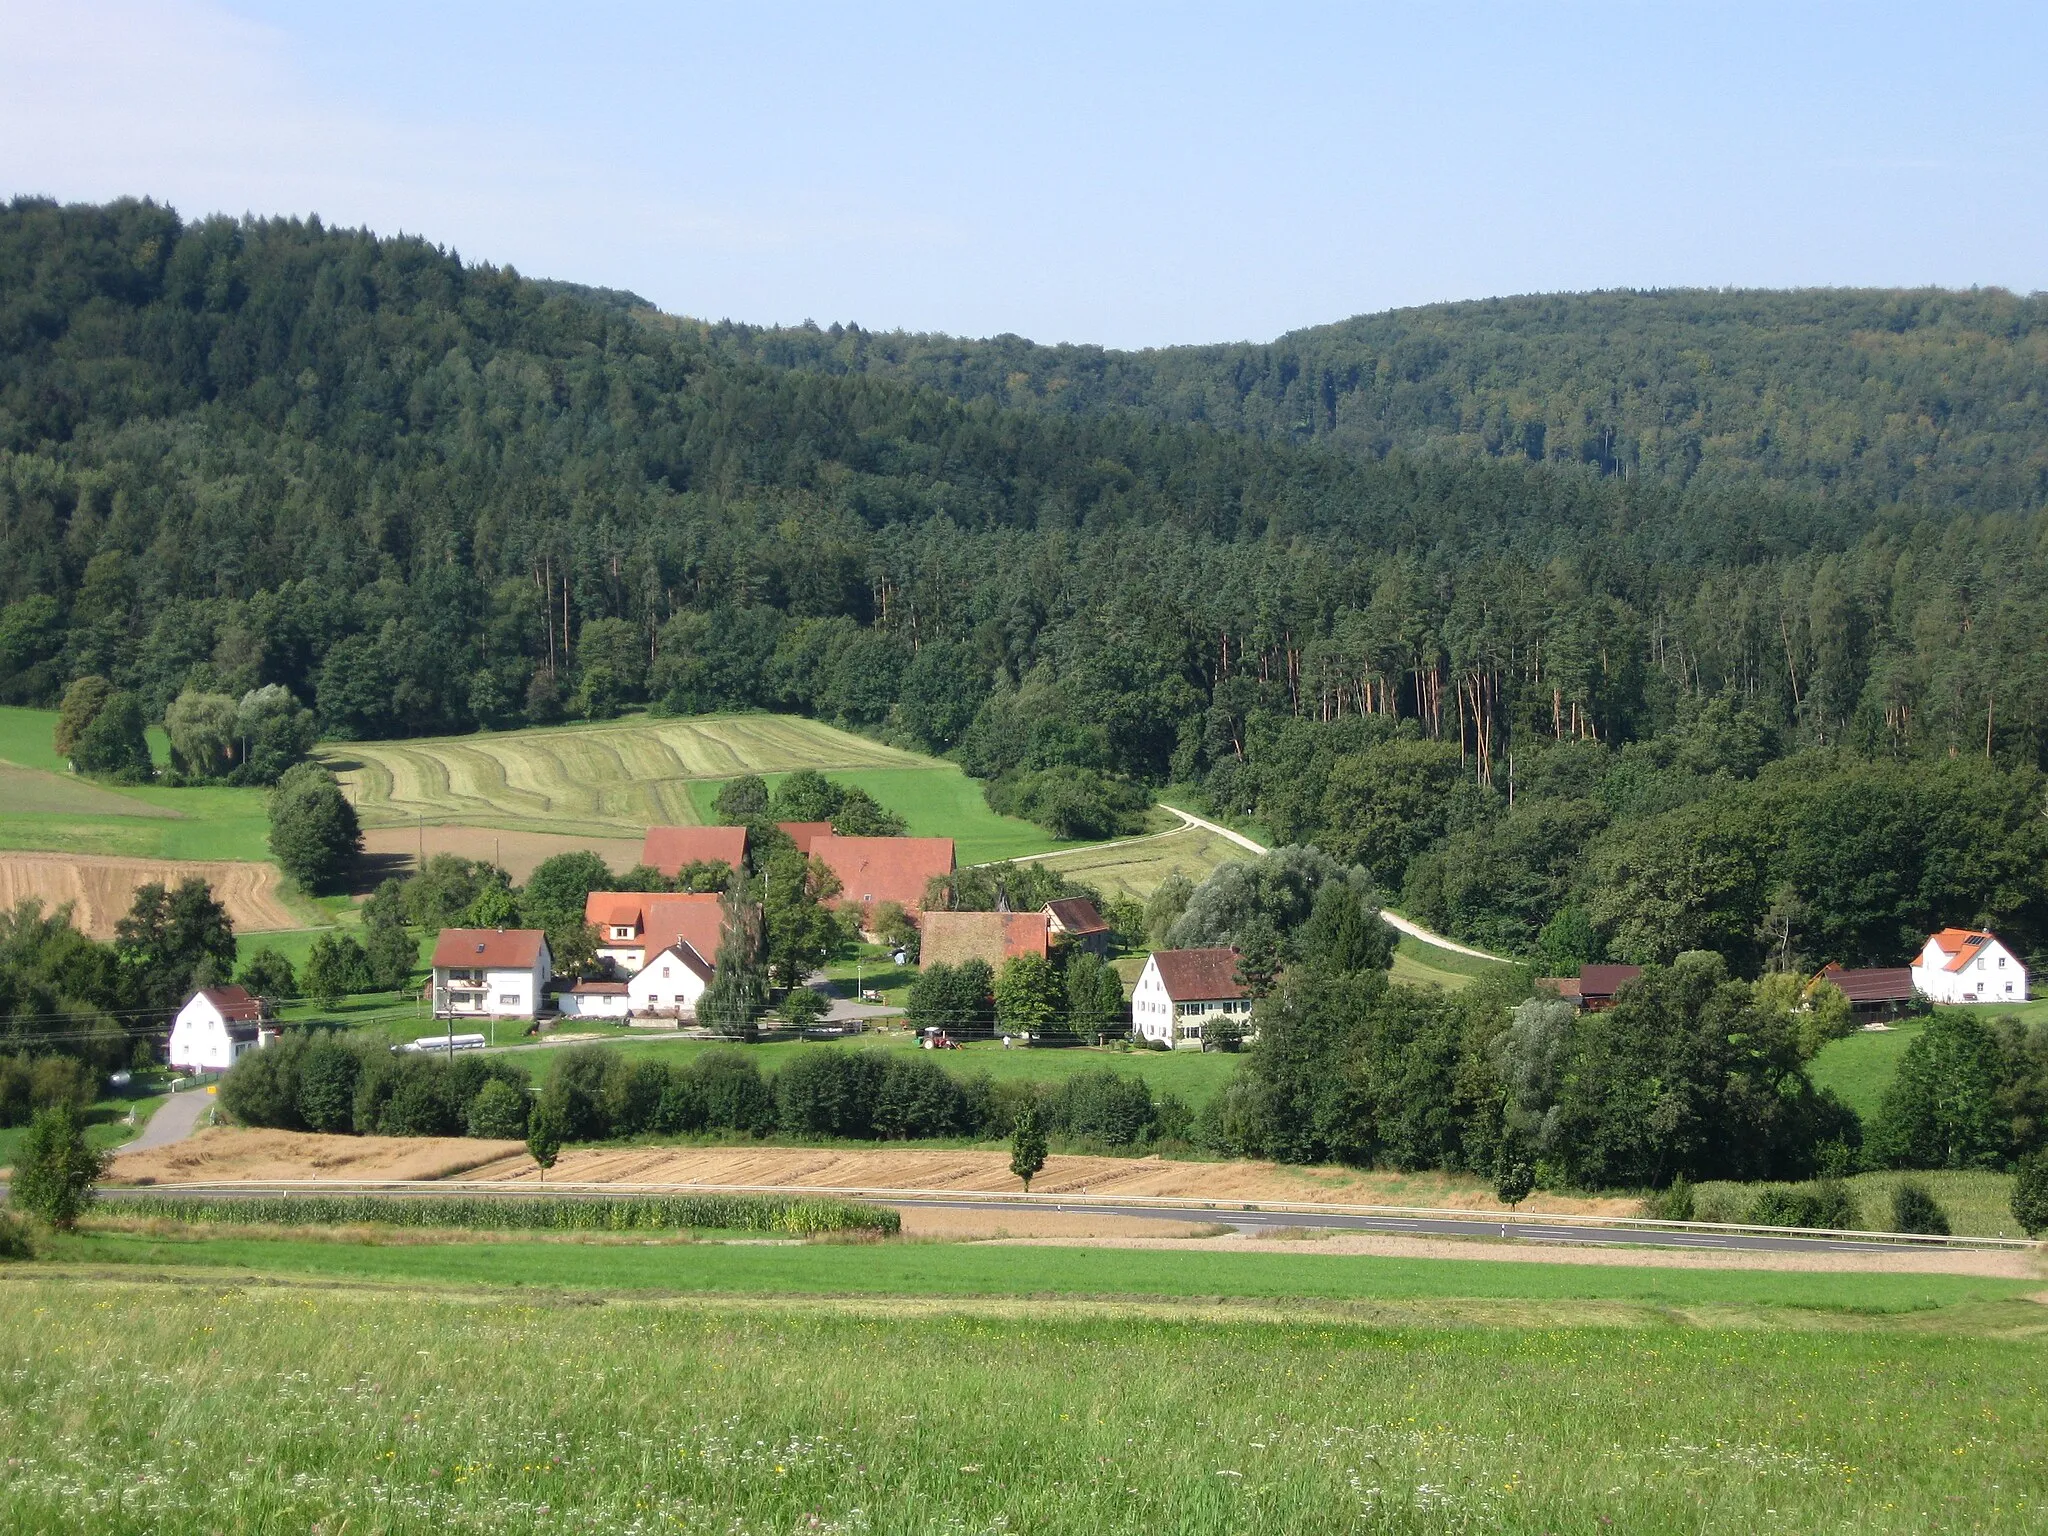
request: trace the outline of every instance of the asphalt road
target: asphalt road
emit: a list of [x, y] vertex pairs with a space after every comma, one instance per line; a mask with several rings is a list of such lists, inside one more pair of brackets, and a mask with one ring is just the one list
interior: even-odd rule
[[[1308, 1228], [1432, 1237], [1483, 1238], [1584, 1246], [1630, 1246], [1772, 1252], [1897, 1252], [1900, 1244], [1878, 1241], [1646, 1229], [1621, 1230], [1474, 1219], [1228, 1209], [1194, 1209], [1143, 1204], [1034, 1202], [1028, 1209], [1048, 1209], [1229, 1225], [1249, 1235], [1265, 1231]], [[1016, 1203], [963, 1198], [878, 1201], [902, 1209], [916, 1208], [991, 1211], [1020, 1209]]]

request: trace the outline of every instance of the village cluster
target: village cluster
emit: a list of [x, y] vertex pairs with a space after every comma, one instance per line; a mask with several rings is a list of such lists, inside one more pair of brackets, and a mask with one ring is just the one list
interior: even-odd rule
[[[433, 1015], [459, 1043], [482, 1045], [484, 1036], [452, 1031], [464, 1022], [605, 1019], [653, 1029], [673, 1029], [694, 1021], [698, 1003], [715, 976], [724, 916], [718, 893], [594, 891], [584, 908], [606, 976], [558, 977], [544, 930], [524, 928], [447, 928], [437, 935], [429, 990]], [[982, 960], [993, 970], [1020, 956], [1048, 957], [1056, 943], [1107, 954], [1112, 932], [1093, 902], [1081, 897], [1052, 900], [1035, 912], [926, 910], [928, 892], [956, 871], [954, 841], [948, 837], [838, 836], [827, 823], [780, 823], [802, 852], [826, 865], [839, 884], [834, 907], [855, 909], [862, 932], [873, 935], [880, 911], [892, 905], [916, 917], [922, 966]], [[1813, 979], [1839, 987], [1858, 1019], [1876, 1024], [1923, 1004], [2011, 1003], [2028, 997], [2026, 967], [1993, 933], [1950, 927], [1929, 936], [1910, 966], [1850, 970], [1831, 963]], [[1220, 1021], [1235, 1039], [1250, 1038], [1253, 1004], [1233, 949], [1208, 948], [1153, 952], [1135, 982], [1130, 1000], [1131, 1034], [1139, 1042], [1176, 1049], [1209, 1049]], [[267, 1002], [236, 985], [200, 988], [176, 1016], [168, 1050], [172, 1067], [194, 1071], [224, 1071], [243, 1052], [267, 1045], [278, 1033]], [[661, 827], [647, 832], [641, 862], [670, 877], [693, 863], [740, 867], [748, 848], [745, 826]], [[1537, 985], [1587, 1011], [1605, 1010], [1641, 967], [1589, 963], [1577, 977], [1542, 978]]]
[[[605, 977], [558, 976], [545, 931], [535, 928], [446, 928], [436, 938], [428, 993], [434, 1018], [451, 1026], [468, 1022], [606, 1019], [652, 1029], [671, 1029], [694, 1021], [698, 1002], [714, 978], [724, 918], [720, 893], [592, 891], [584, 907]], [[983, 960], [993, 970], [1022, 955], [1049, 958], [1056, 944], [1107, 956], [1113, 933], [1094, 903], [1080, 896], [1053, 900], [1030, 912], [926, 910], [927, 892], [956, 871], [955, 846], [951, 837], [838, 836], [827, 823], [779, 823], [804, 854], [825, 864], [840, 885], [829, 905], [855, 910], [862, 933], [873, 935], [881, 910], [893, 904], [919, 923], [921, 966]], [[1136, 982], [1131, 1003], [1133, 1037], [1177, 1049], [1206, 1049], [1205, 1030], [1219, 1018], [1234, 1021], [1240, 1036], [1249, 1026], [1252, 1003], [1231, 948], [1153, 952]], [[268, 1044], [278, 1033], [267, 1002], [238, 986], [220, 985], [197, 990], [176, 1016], [169, 1046], [170, 1064], [185, 1071], [223, 1071], [245, 1052]], [[672, 878], [686, 866], [717, 863], [738, 869], [748, 852], [745, 826], [656, 827], [647, 831], [640, 862]], [[462, 1044], [483, 1044], [483, 1037], [467, 1033], [452, 1037]]]

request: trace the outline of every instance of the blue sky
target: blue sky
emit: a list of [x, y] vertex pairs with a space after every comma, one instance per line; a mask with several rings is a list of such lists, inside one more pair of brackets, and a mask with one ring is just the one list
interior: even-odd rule
[[1940, 284], [2048, 288], [2047, 8], [1865, 5], [920, 6], [398, 4], [296, 5], [255, 0], [0, 0], [0, 190], [82, 200], [152, 194], [185, 212], [319, 213], [331, 222], [413, 232], [528, 273], [633, 289], [680, 314], [1144, 345], [1249, 338], [1399, 305], [1531, 291], [1661, 285]]

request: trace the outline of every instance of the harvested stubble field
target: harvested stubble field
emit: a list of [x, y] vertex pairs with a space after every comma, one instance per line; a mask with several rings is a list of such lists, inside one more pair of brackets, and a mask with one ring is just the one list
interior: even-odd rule
[[[1525, 1285], [1512, 1265], [1431, 1267], [1350, 1262], [1356, 1301], [1289, 1301], [1286, 1260], [1264, 1258], [1274, 1301], [1241, 1304], [1026, 1300], [701, 1300], [403, 1281], [397, 1266], [465, 1251], [640, 1265], [724, 1260], [770, 1288], [788, 1261], [826, 1261], [856, 1275], [868, 1261], [960, 1252], [979, 1261], [1054, 1255], [1018, 1249], [495, 1246], [464, 1249], [244, 1242], [220, 1247], [221, 1268], [174, 1268], [141, 1282], [88, 1257], [119, 1239], [71, 1244], [72, 1265], [0, 1269], [0, 1528], [27, 1531], [843, 1531], [1888, 1531], [2037, 1529], [2048, 1473], [2036, 1450], [2048, 1428], [2048, 1361], [2038, 1336], [2040, 1309], [1980, 1282], [1910, 1282], [1925, 1298], [1880, 1296], [1868, 1277], [1795, 1277], [1842, 1322], [1729, 1276], [1718, 1328], [1631, 1300], [1560, 1303], [1559, 1269]], [[364, 1287], [262, 1261], [265, 1249], [384, 1261], [385, 1280]]]
[[628, 837], [653, 824], [693, 824], [701, 819], [690, 792], [691, 782], [800, 769], [930, 769], [933, 761], [801, 718], [769, 714], [660, 719], [645, 718], [459, 737], [330, 745], [319, 754], [334, 768], [367, 824], [462, 821], [534, 831]]
[[497, 863], [517, 883], [523, 884], [542, 861], [557, 854], [589, 851], [600, 855], [615, 872], [624, 872], [638, 863], [643, 844], [639, 838], [608, 838], [498, 829], [492, 827], [444, 824], [420, 826], [391, 825], [366, 828], [363, 846], [373, 877], [402, 876], [417, 867], [422, 849], [427, 857], [446, 852], [473, 860]]
[[192, 876], [204, 879], [227, 909], [239, 933], [302, 927], [306, 919], [286, 902], [280, 873], [274, 865], [235, 861], [177, 861], [41, 852], [0, 852], [0, 904], [9, 906], [24, 899], [39, 899], [47, 910], [71, 903], [74, 924], [95, 939], [111, 940], [118, 920], [129, 911], [135, 890], [152, 880], [170, 886]]

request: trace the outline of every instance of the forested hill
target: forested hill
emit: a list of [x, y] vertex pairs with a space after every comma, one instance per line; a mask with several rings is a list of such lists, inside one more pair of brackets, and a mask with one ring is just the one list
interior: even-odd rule
[[2048, 300], [1999, 291], [1813, 289], [1795, 292], [1687, 290], [1520, 297], [1402, 309], [1293, 332], [1273, 341], [1124, 352], [1083, 345], [1040, 346], [1011, 335], [982, 340], [840, 328], [685, 324], [726, 355], [785, 367], [906, 379], [960, 398], [1073, 414], [1121, 408], [1161, 422], [1201, 422], [1271, 440], [1326, 443], [1366, 460], [1403, 450], [1596, 466], [1602, 472], [1682, 483], [1759, 484], [1880, 505], [1897, 501], [1992, 510], [2040, 506], [2048, 497]]
[[[1926, 922], [1998, 921], [2018, 944], [2048, 941], [2048, 513], [1975, 495], [1946, 447], [1921, 458], [1958, 488], [1936, 508], [1701, 473], [1688, 481], [1504, 456], [1397, 450], [1378, 457], [1127, 411], [1053, 411], [733, 357], [735, 335], [651, 319], [630, 295], [534, 281], [423, 244], [288, 220], [185, 222], [147, 202], [76, 208], [22, 199], [0, 211], [0, 702], [53, 703], [81, 679], [128, 697], [119, 718], [158, 718], [184, 693], [193, 717], [228, 717], [257, 689], [289, 689], [331, 739], [443, 733], [653, 710], [790, 709], [955, 756], [1008, 806], [1077, 834], [1129, 801], [1128, 780], [1193, 784], [1216, 805], [1359, 862], [1419, 914], [1471, 938], [1562, 962], [1716, 947], [1737, 963], [1890, 956]], [[1986, 484], [2043, 454], [2030, 385], [1978, 443]], [[1900, 333], [1888, 356], [1940, 351], [1933, 325]], [[2027, 336], [2019, 321], [1983, 355], [2013, 367]], [[2030, 307], [1989, 296], [1941, 302], [1978, 315]]]

